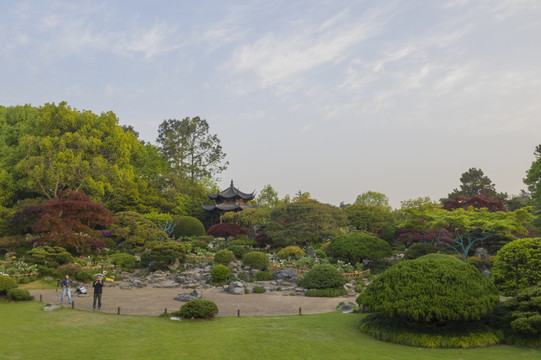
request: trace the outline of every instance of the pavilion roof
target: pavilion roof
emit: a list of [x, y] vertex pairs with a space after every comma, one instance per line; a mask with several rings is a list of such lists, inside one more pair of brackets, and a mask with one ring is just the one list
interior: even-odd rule
[[233, 180], [231, 180], [231, 186], [226, 189], [218, 193], [208, 193], [208, 197], [213, 200], [220, 199], [218, 198], [233, 199], [239, 197], [245, 200], [251, 200], [255, 197], [254, 192], [255, 194], [255, 191], [250, 194], [242, 192], [236, 188], [235, 188], [233, 184]]

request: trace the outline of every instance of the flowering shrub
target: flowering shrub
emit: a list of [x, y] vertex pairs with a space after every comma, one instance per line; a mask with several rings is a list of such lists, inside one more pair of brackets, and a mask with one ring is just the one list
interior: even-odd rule
[[26, 274], [39, 271], [38, 270], [37, 265], [34, 265], [28, 264], [22, 261], [17, 261], [19, 262], [5, 264], [1, 264], [0, 267], [0, 272], [7, 274], [7, 275]]

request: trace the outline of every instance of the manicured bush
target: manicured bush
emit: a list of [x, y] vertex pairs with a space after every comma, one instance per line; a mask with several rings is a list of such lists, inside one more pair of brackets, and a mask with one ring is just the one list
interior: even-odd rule
[[24, 289], [13, 288], [9, 290], [8, 289], [7, 295], [8, 299], [14, 301], [27, 301], [32, 300], [35, 298], [34, 297], [30, 295], [29, 291]]
[[369, 233], [361, 231], [355, 231], [349, 233], [337, 236], [331, 242], [326, 250], [330, 256], [352, 264], [366, 260], [374, 260], [383, 258], [392, 254], [392, 249], [388, 243]]
[[209, 248], [207, 241], [196, 239], [190, 242], [191, 244], [192, 249], [198, 248], [204, 250], [208, 250]]
[[256, 277], [256, 281], [267, 281], [274, 280], [274, 277], [270, 271], [265, 270], [257, 272]]
[[94, 280], [95, 273], [94, 271], [86, 270], [83, 270], [76, 272], [74, 276], [75, 280], [82, 283], [91, 282]]
[[322, 259], [328, 258], [327, 257], [327, 256], [326, 252], [322, 249], [315, 249], [314, 252], [317, 257], [317, 258]]
[[25, 262], [32, 264], [36, 264], [46, 266], [50, 268], [55, 268], [60, 265], [66, 264], [75, 261], [71, 254], [67, 252], [65, 248], [57, 246], [44, 246], [34, 248], [27, 252], [25, 256]]
[[341, 274], [335, 267], [331, 265], [326, 264], [324, 265], [317, 265], [312, 268], [302, 279], [298, 281], [298, 285], [308, 289], [321, 289], [338, 288], [344, 285], [345, 281]]
[[169, 240], [165, 241], [156, 241], [146, 244], [149, 248], [142, 253], [141, 258], [141, 262], [147, 266], [149, 266], [151, 270], [166, 270], [178, 260], [182, 263], [184, 261], [186, 252], [186, 246], [181, 243]]
[[307, 269], [312, 267], [314, 263], [314, 259], [309, 257], [302, 257], [297, 260], [297, 266], [302, 269]]
[[64, 279], [65, 275], [69, 275], [73, 278], [78, 272], [82, 271], [82, 267], [80, 265], [73, 263], [70, 263], [59, 266], [55, 271], [55, 275], [59, 276], [60, 277]]
[[244, 257], [242, 261], [244, 265], [248, 266], [254, 269], [264, 270], [267, 269], [270, 263], [269, 259], [265, 253], [257, 251], [253, 251], [248, 253], [244, 256]]
[[196, 319], [211, 319], [215, 317], [218, 313], [218, 307], [213, 301], [204, 299], [196, 299], [188, 302], [181, 307], [178, 313], [181, 317], [189, 319], [193, 318]]
[[287, 246], [279, 251], [277, 254], [278, 257], [282, 259], [292, 258], [296, 258], [297, 259], [303, 256], [306, 254], [304, 250], [297, 246]]
[[305, 296], [312, 297], [335, 297], [342, 296], [347, 294], [347, 291], [343, 288], [327, 288], [325, 289], [312, 289], [308, 290], [305, 292]]
[[173, 231], [173, 236], [177, 239], [181, 237], [198, 236], [205, 235], [205, 228], [199, 219], [189, 216], [174, 216], [173, 219], [174, 228]]
[[516, 297], [506, 301], [505, 305], [511, 312], [511, 326], [514, 332], [528, 337], [530, 336], [537, 337], [539, 342], [541, 339], [541, 282], [539, 285], [527, 288], [519, 291]]
[[210, 235], [217, 237], [224, 237], [226, 241], [231, 237], [235, 237], [241, 235], [248, 235], [248, 229], [237, 224], [231, 223], [220, 223], [215, 225], [214, 225], [209, 228], [205, 234]]
[[136, 257], [130, 254], [122, 253], [116, 253], [108, 257], [110, 261], [110, 262], [115, 265], [119, 266], [123, 269], [128, 270], [130, 270], [134, 268], [136, 263]]
[[229, 268], [227, 266], [220, 264], [214, 266], [211, 270], [210, 274], [214, 280], [219, 281], [217, 282], [222, 282], [226, 281], [229, 277], [231, 272]]
[[236, 259], [235, 255], [232, 251], [228, 250], [220, 250], [214, 254], [214, 259], [215, 263], [222, 264], [227, 266], [230, 263]]
[[240, 245], [246, 247], [252, 247], [256, 245], [257, 244], [256, 241], [251, 239], [247, 236], [242, 235], [234, 239], [229, 241], [229, 245], [231, 246]]
[[404, 259], [410, 260], [415, 259], [428, 254], [438, 252], [438, 248], [430, 244], [421, 243], [417, 243], [412, 245], [411, 245], [404, 254]]
[[395, 264], [384, 273], [375, 279], [357, 299], [357, 303], [365, 309], [390, 317], [404, 319], [408, 321], [424, 323], [443, 323], [453, 321], [469, 321], [478, 320], [483, 315], [490, 313], [498, 301], [498, 294], [494, 284], [474, 267], [450, 256], [437, 254], [430, 254], [414, 260], [406, 261]]
[[255, 286], [253, 289], [253, 293], [265, 293], [266, 291], [266, 289], [264, 287], [260, 286]]
[[114, 214], [115, 222], [109, 227], [111, 231], [113, 231], [111, 238], [125, 251], [136, 253], [139, 253], [148, 248], [147, 243], [164, 240], [168, 239], [169, 236], [164, 232], [160, 230], [158, 226], [151, 221], [146, 219], [138, 213], [133, 211], [125, 211], [123, 212], [118, 212]]
[[243, 257], [247, 252], [246, 246], [242, 245], [232, 245], [227, 249], [234, 253], [236, 259], [242, 259]]
[[16, 280], [7, 275], [0, 274], [0, 294], [6, 294], [10, 289], [15, 288], [17, 287], [17, 283]]
[[515, 240], [502, 247], [498, 253], [498, 257], [494, 263], [492, 270], [495, 284], [505, 295], [513, 295], [521, 290], [535, 285], [541, 281], [541, 238], [524, 238]]

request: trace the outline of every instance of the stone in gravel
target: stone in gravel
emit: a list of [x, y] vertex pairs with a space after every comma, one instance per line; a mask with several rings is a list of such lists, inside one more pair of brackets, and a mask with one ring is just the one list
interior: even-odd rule
[[166, 281], [160, 284], [153, 284], [152, 287], [157, 288], [175, 288], [180, 287], [180, 284], [175, 282], [170, 281]]
[[196, 289], [195, 289], [190, 293], [186, 293], [177, 295], [177, 296], [173, 299], [178, 301], [187, 302], [196, 299], [201, 299], [202, 297], [202, 293], [200, 290]]
[[62, 307], [63, 306], [59, 305], [46, 304], [44, 308], [42, 309], [45, 311], [50, 311], [58, 309]]
[[229, 284], [228, 289], [227, 291], [232, 294], [236, 295], [240, 295], [244, 294], [244, 285], [242, 282], [238, 281], [234, 281]]
[[338, 311], [341, 311], [345, 313], [345, 311], [347, 311], [352, 312], [355, 307], [353, 304], [347, 303], [342, 303], [344, 304], [340, 304], [337, 308]]

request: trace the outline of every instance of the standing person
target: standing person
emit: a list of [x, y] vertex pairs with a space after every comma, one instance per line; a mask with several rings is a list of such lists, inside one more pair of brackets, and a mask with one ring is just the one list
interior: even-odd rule
[[96, 299], [98, 303], [98, 310], [101, 310], [101, 298], [102, 294], [103, 282], [101, 275], [97, 275], [97, 279], [93, 282], [92, 286], [94, 289], [94, 293], [93, 308], [95, 311], [96, 307]]
[[59, 284], [62, 288], [62, 293], [60, 303], [62, 303], [65, 295], [67, 294], [68, 298], [68, 303], [71, 304], [71, 291], [70, 287], [73, 285], [73, 281], [70, 278], [68, 274], [66, 274], [64, 279]]

